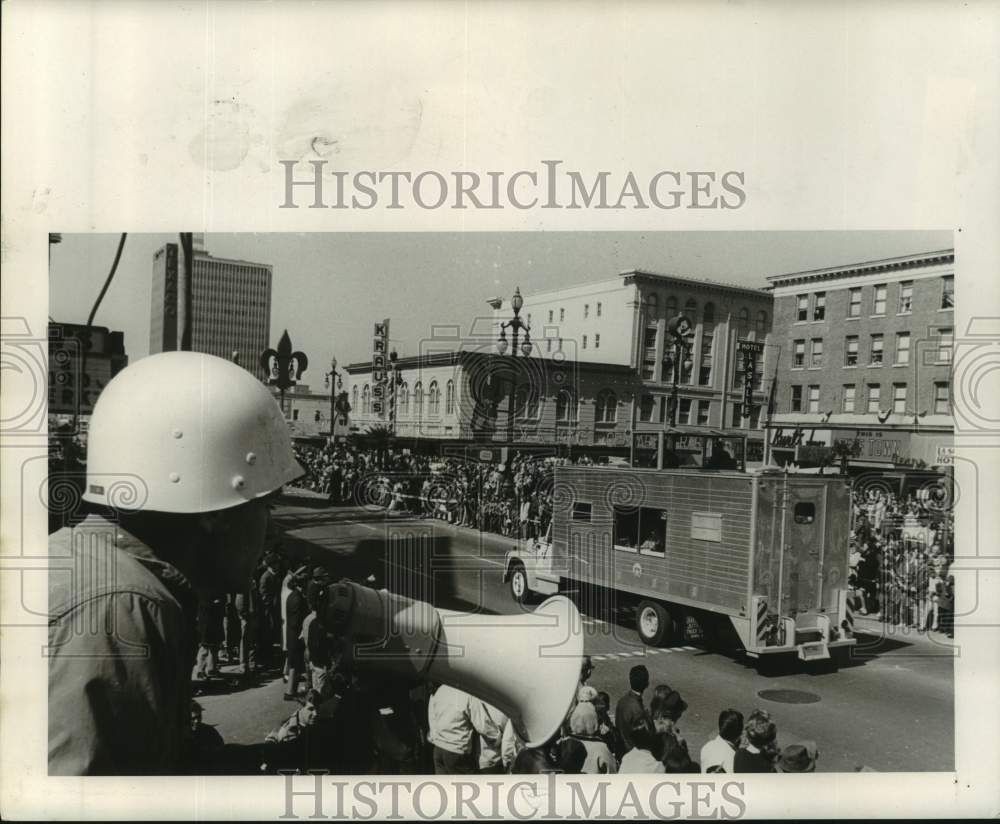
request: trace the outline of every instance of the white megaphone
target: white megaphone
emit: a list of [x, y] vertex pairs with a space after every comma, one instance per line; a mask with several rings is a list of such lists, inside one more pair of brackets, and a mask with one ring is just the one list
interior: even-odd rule
[[325, 615], [329, 626], [353, 645], [354, 662], [361, 667], [369, 667], [446, 684], [476, 697], [504, 712], [528, 747], [542, 746], [558, 730], [576, 698], [583, 653], [583, 638], [577, 606], [563, 596], [552, 596], [530, 615], [484, 615], [439, 610], [429, 604], [342, 580], [332, 587]]

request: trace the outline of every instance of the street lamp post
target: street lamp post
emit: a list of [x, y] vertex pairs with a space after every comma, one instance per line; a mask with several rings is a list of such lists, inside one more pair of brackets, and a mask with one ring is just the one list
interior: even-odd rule
[[330, 405], [330, 431], [331, 445], [334, 441], [334, 430], [336, 418], [336, 405], [337, 391], [343, 387], [341, 375], [336, 368], [338, 363], [336, 357], [332, 355], [330, 365], [330, 371], [325, 374], [325, 386], [329, 387], [331, 396]]
[[[530, 328], [520, 316], [520, 311], [523, 305], [523, 300], [518, 286], [510, 302], [514, 313], [511, 319], [500, 324], [500, 334], [497, 344], [498, 354], [503, 355], [507, 352], [508, 346], [506, 331], [511, 329], [511, 357], [516, 359], [518, 355], [518, 342], [519, 334], [523, 329], [524, 337], [520, 350], [524, 357], [531, 355], [532, 347], [530, 339]], [[507, 432], [507, 442], [512, 444], [514, 437], [514, 408], [516, 400], [516, 369], [512, 367], [511, 382], [508, 409]]]

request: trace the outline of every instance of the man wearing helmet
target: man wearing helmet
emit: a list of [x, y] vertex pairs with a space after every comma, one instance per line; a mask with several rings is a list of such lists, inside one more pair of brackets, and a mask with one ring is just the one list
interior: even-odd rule
[[84, 521], [52, 534], [49, 609], [49, 774], [177, 774], [190, 707], [190, 674], [197, 642], [195, 627], [198, 592], [243, 591], [263, 549], [269, 515], [268, 502], [283, 485], [301, 475], [283, 415], [267, 389], [247, 371], [224, 359], [192, 352], [170, 352], [148, 357], [126, 368], [108, 384], [98, 401], [90, 423], [85, 498], [93, 507]]

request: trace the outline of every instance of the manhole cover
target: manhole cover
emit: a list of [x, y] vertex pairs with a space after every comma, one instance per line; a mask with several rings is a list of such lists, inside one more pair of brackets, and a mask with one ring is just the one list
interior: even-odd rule
[[816, 694], [800, 690], [786, 689], [768, 689], [757, 692], [758, 697], [770, 701], [792, 704], [806, 704], [819, 702], [822, 699]]

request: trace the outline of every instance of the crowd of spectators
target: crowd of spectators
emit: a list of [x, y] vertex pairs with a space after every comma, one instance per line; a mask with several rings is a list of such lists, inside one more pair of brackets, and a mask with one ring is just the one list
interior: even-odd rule
[[954, 558], [954, 523], [952, 509], [939, 499], [937, 486], [916, 491], [904, 497], [882, 488], [872, 489], [855, 488], [852, 495], [853, 527], [851, 534], [850, 577], [855, 609], [859, 614], [879, 617], [886, 623], [914, 629], [919, 632], [940, 631], [953, 638], [954, 596], [954, 576], [948, 573]]
[[[297, 456], [309, 474], [296, 484], [327, 496], [333, 504], [382, 505], [390, 512], [411, 513], [510, 537], [536, 538], [546, 536], [552, 517], [552, 466], [567, 460], [516, 453], [508, 464], [475, 462], [449, 457], [435, 457], [413, 454], [405, 450], [364, 450], [354, 446], [338, 445], [320, 449], [297, 446]], [[582, 456], [573, 463], [588, 464], [590, 459]]]

